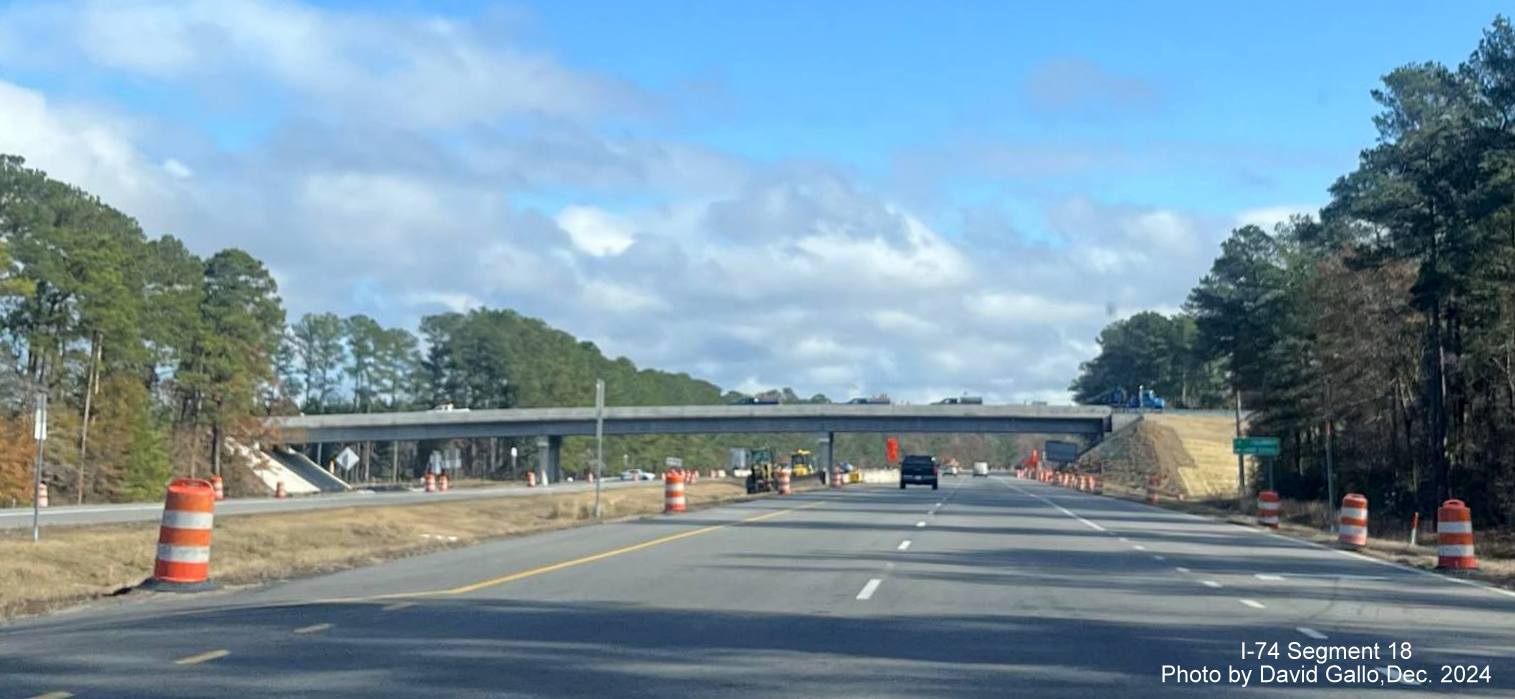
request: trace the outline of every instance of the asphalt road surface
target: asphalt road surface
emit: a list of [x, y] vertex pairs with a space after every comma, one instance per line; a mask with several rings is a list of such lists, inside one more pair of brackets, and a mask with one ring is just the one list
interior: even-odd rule
[[[1243, 528], [1026, 481], [944, 477], [941, 490], [864, 486], [769, 498], [682, 515], [634, 520], [518, 538], [249, 590], [193, 595], [130, 595], [84, 609], [0, 627], [0, 698], [67, 692], [81, 697], [416, 696], [1067, 696], [1316, 696], [1510, 695], [1515, 686], [1515, 596]], [[1391, 665], [1427, 673], [1423, 685], [1331, 684], [1328, 665], [1385, 677]], [[1324, 663], [1288, 659], [1291, 642], [1298, 648], [1377, 647], [1378, 659]], [[1318, 669], [1315, 681], [1257, 686], [1262, 666]], [[1218, 670], [1223, 678], [1205, 684], [1164, 682], [1164, 665]], [[1442, 684], [1443, 665], [1489, 668], [1485, 684]], [[1241, 656], [1252, 643], [1277, 643], [1278, 659]], [[1230, 683], [1231, 668], [1250, 670], [1249, 686]], [[1389, 646], [1408, 643], [1408, 659], [1391, 658]]]
[[[216, 503], [216, 516], [283, 512], [346, 507], [380, 506], [499, 497], [514, 497], [556, 493], [592, 491], [595, 484], [584, 482], [564, 482], [536, 488], [528, 488], [517, 486], [456, 488], [446, 492], [394, 491], [357, 491], [293, 497], [285, 499], [261, 498], [235, 498]], [[41, 525], [76, 525], [161, 520], [163, 503], [120, 504], [48, 507], [40, 511]], [[33, 512], [30, 507], [0, 509], [0, 529], [24, 527], [31, 528]], [[606, 480], [604, 485], [606, 489], [639, 486], [661, 486], [661, 482]]]

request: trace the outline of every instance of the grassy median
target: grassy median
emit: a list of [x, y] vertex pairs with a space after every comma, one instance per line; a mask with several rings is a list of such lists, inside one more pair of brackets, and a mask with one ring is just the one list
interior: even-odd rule
[[[254, 583], [360, 567], [399, 557], [465, 545], [485, 540], [576, 526], [592, 519], [593, 492], [520, 497], [475, 499], [432, 504], [360, 507], [287, 513], [228, 516], [215, 521], [211, 577], [220, 584]], [[41, 612], [104, 596], [140, 583], [152, 572], [158, 524], [142, 523], [46, 528], [42, 542], [32, 543], [29, 530], [15, 530], [0, 538], [0, 619]], [[601, 501], [605, 518], [656, 514], [663, 509], [663, 490], [659, 486], [605, 490]], [[738, 480], [703, 482], [687, 487], [686, 496], [690, 509], [749, 498]]]

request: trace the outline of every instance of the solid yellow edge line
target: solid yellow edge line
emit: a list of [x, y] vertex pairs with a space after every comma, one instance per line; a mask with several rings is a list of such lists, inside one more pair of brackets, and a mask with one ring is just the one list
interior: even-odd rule
[[429, 594], [452, 595], [463, 594], [600, 560], [691, 537], [732, 526], [760, 521], [822, 504], [827, 501], [817, 501], [802, 506], [786, 509], [727, 523], [705, 527], [587, 556], [514, 573], [450, 589], [434, 592]]

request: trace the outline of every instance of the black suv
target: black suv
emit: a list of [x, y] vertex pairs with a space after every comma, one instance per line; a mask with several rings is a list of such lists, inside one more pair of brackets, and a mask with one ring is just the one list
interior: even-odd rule
[[929, 484], [934, 490], [938, 489], [939, 468], [934, 457], [927, 455], [907, 455], [901, 464], [900, 488], [905, 489], [908, 484], [923, 485]]

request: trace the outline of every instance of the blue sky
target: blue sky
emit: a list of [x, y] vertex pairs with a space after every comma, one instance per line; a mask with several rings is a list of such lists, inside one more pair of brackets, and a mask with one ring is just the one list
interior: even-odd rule
[[892, 392], [917, 399], [965, 389], [1005, 400], [1059, 399], [1102, 323], [1144, 308], [1176, 310], [1230, 228], [1316, 208], [1373, 138], [1371, 90], [1384, 72], [1411, 61], [1462, 61], [1499, 8], [1494, 3], [1209, 3], [798, 2], [304, 3], [285, 0], [125, 2], [0, 4], [0, 148], [101, 194], [156, 233], [178, 234], [203, 253], [236, 244], [269, 261], [291, 311], [367, 312], [390, 324], [412, 324], [423, 313], [488, 305], [517, 307], [646, 365], [690, 371], [734, 388], [792, 385], [802, 393]]

